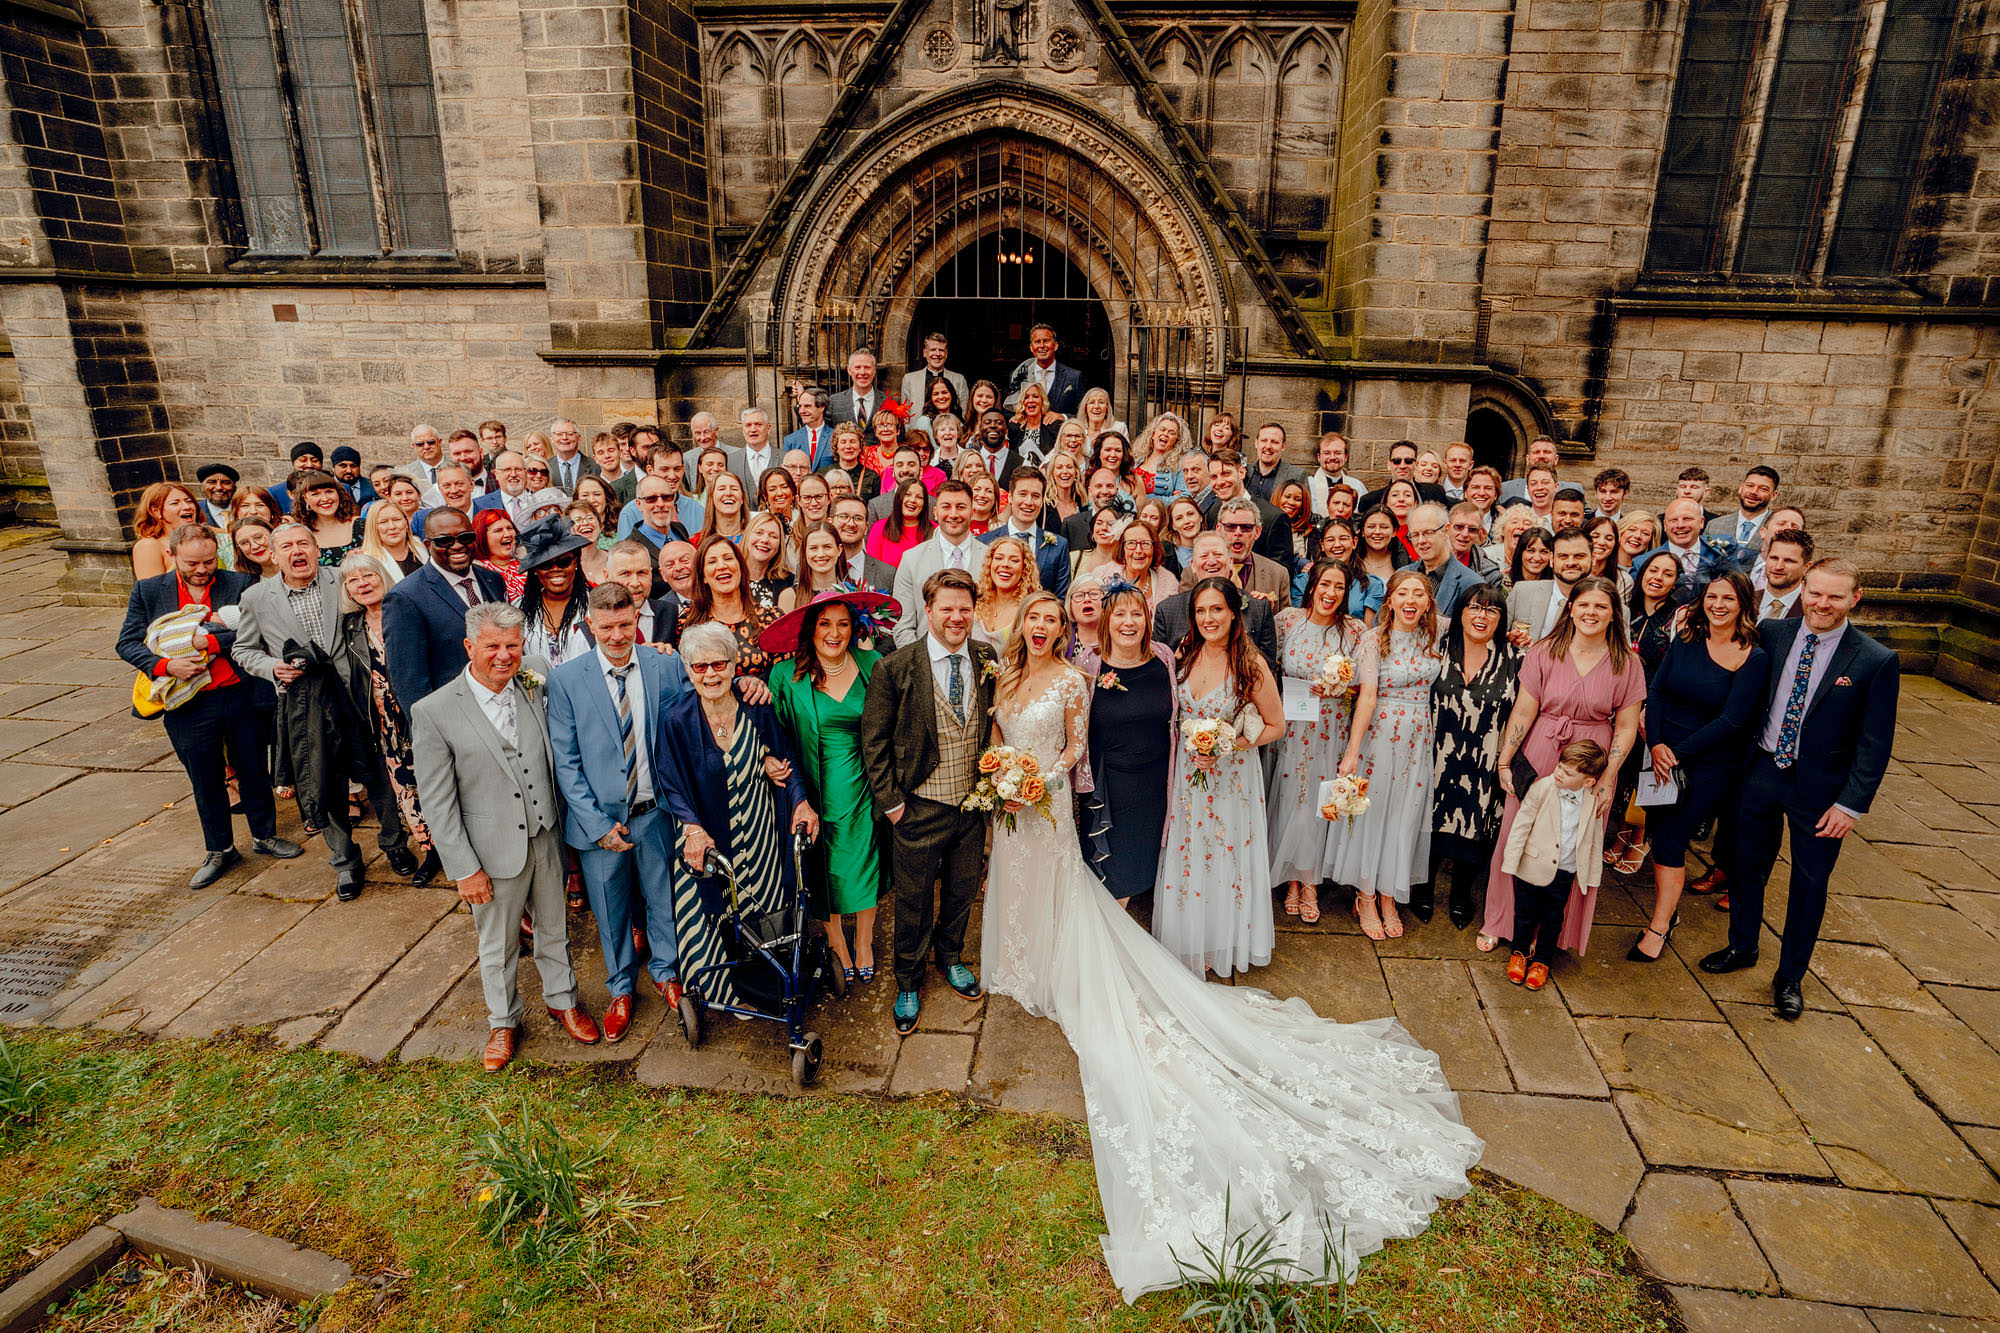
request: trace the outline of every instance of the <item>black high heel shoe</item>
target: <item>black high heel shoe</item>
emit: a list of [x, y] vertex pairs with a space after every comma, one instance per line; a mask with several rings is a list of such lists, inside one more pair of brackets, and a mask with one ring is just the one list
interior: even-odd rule
[[1667, 930], [1660, 936], [1662, 941], [1659, 954], [1647, 955], [1642, 952], [1639, 946], [1646, 934], [1654, 933], [1650, 926], [1643, 928], [1640, 939], [1635, 942], [1627, 954], [1627, 961], [1649, 963], [1657, 962], [1665, 952], [1674, 930], [1679, 925], [1679, 916], [1677, 911]]

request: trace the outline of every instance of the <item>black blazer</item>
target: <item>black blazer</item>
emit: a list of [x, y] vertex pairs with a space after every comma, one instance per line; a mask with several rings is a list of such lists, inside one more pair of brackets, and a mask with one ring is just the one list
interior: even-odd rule
[[[142, 674], [151, 677], [162, 659], [145, 645], [146, 630], [156, 620], [179, 609], [178, 573], [171, 571], [136, 582], [129, 595], [127, 610], [117, 642], [118, 655]], [[233, 661], [236, 632], [219, 621], [210, 622], [221, 653], [242, 680], [250, 686], [254, 703], [267, 708], [275, 706], [275, 690]], [[238, 604], [244, 592], [257, 583], [255, 575], [218, 569], [209, 595], [211, 611]]]
[[[1246, 594], [1243, 601], [1245, 629], [1271, 669], [1275, 680], [1279, 678], [1278, 647], [1272, 606], [1262, 598]], [[1191, 591], [1183, 591], [1163, 599], [1155, 610], [1153, 622], [1153, 638], [1173, 650], [1178, 650], [1190, 627]]]
[[[1821, 811], [1836, 804], [1859, 813], [1868, 811], [1890, 758], [1900, 685], [1900, 664], [1897, 655], [1849, 622], [1816, 689], [1808, 701], [1800, 732], [1798, 761], [1792, 770], [1800, 799], [1808, 810]], [[1791, 689], [1787, 661], [1805, 624], [1802, 619], [1762, 620], [1757, 629], [1771, 666], [1764, 710], [1753, 723], [1760, 735], [1773, 709], [1782, 706], [1779, 693]]]
[[[415, 704], [465, 670], [468, 660], [464, 647], [466, 603], [435, 563], [430, 563], [396, 585], [383, 601], [383, 639], [391, 682], [399, 703], [408, 712]], [[505, 582], [499, 575], [475, 565], [470, 570], [486, 600], [505, 601]]]
[[[879, 660], [868, 684], [859, 740], [866, 774], [878, 815], [906, 804], [909, 794], [929, 776], [939, 761], [935, 699], [936, 686], [930, 660], [929, 633]], [[972, 660], [974, 677], [971, 707], [979, 726], [978, 747], [983, 751], [991, 741], [992, 682], [986, 667], [996, 660], [990, 647], [970, 638], [965, 646]]]

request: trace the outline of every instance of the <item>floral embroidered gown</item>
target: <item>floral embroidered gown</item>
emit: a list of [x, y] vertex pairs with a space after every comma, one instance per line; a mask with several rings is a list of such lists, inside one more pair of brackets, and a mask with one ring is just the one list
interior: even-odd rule
[[[1078, 845], [1065, 777], [1050, 781], [1054, 822], [1023, 812], [1011, 831], [997, 818], [984, 908], [982, 962], [987, 987], [1060, 1024], [1077, 1057], [1105, 1225], [1100, 1244], [1111, 1276], [1127, 1300], [1181, 1283], [1176, 1257], [1224, 1247], [1225, 1211], [1230, 1237], [1269, 1235], [1288, 1279], [1328, 1281], [1322, 1226], [1347, 1274], [1387, 1239], [1418, 1235], [1440, 1198], [1460, 1196], [1484, 1145], [1465, 1125], [1435, 1055], [1416, 1045], [1392, 1017], [1345, 1025], [1317, 1016], [1303, 999], [1279, 1000], [1258, 988], [1205, 983], [1118, 905], [1089, 870]], [[1206, 832], [1234, 865], [1246, 868], [1270, 932], [1256, 751], [1228, 760], [1201, 804]], [[1068, 673], [1033, 698], [998, 714], [1005, 743], [1031, 750], [1051, 776], [1086, 747], [1089, 694], [1082, 677]], [[1198, 877], [1234, 902], [1230, 871], [1214, 868]], [[1229, 698], [1226, 682], [1194, 710], [1215, 717]], [[1234, 849], [1255, 840], [1255, 863]]]
[[[1262, 772], [1258, 750], [1227, 753], [1201, 786], [1189, 761], [1171, 795], [1167, 840], [1155, 893], [1153, 932], [1160, 942], [1198, 975], [1211, 968], [1223, 977], [1269, 963], [1275, 938]], [[1236, 720], [1244, 707], [1225, 678], [1199, 700], [1190, 696], [1186, 683], [1179, 683], [1183, 736], [1190, 725], [1205, 719]]]
[[1368, 781], [1369, 808], [1352, 822], [1339, 847], [1333, 879], [1366, 893], [1385, 894], [1400, 904], [1409, 902], [1411, 886], [1429, 877], [1435, 723], [1430, 688], [1444, 666], [1423, 633], [1394, 632], [1388, 654], [1381, 654], [1379, 633], [1369, 632], [1356, 655], [1357, 685], [1375, 682], [1379, 693], [1356, 775]]
[[[1333, 876], [1339, 846], [1346, 829], [1344, 822], [1324, 820], [1319, 813], [1319, 787], [1324, 780], [1333, 776], [1348, 741], [1354, 701], [1352, 693], [1340, 697], [1319, 699], [1320, 717], [1312, 721], [1291, 721], [1279, 743], [1269, 806], [1270, 879], [1274, 883], [1297, 881], [1313, 886]], [[1284, 676], [1311, 681], [1318, 678], [1329, 655], [1336, 653], [1355, 655], [1354, 637], [1366, 627], [1344, 617], [1339, 627], [1315, 625], [1301, 609], [1280, 612], [1280, 667]]]

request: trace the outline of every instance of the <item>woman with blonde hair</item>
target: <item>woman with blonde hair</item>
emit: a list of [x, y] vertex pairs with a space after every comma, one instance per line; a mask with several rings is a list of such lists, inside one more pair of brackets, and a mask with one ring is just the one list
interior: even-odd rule
[[787, 557], [787, 531], [781, 519], [769, 510], [759, 510], [748, 517], [739, 544], [750, 572], [752, 595], [760, 607], [778, 608], [780, 594], [791, 587], [793, 582]]
[[381, 564], [383, 576], [392, 587], [406, 577], [417, 572], [428, 560], [427, 550], [413, 536], [408, 518], [395, 503], [377, 503], [371, 505], [364, 516], [362, 540], [358, 550]]
[[554, 456], [550, 437], [546, 432], [535, 430], [527, 433], [522, 439], [520, 452], [525, 456], [538, 457], [546, 462]]
[[1041, 385], [1031, 382], [1021, 391], [1016, 410], [1010, 420], [1014, 428], [1014, 448], [1023, 461], [1039, 464], [1055, 449], [1058, 426], [1064, 418], [1049, 411], [1046, 394]]
[[[603, 529], [602, 517], [596, 505], [587, 500], [579, 498], [571, 502], [564, 512], [564, 516], [576, 536], [584, 538], [588, 544], [580, 551], [580, 568], [587, 585], [592, 588], [603, 582], [608, 575], [608, 552], [601, 544]], [[579, 492], [583, 481], [595, 481], [597, 478], [587, 477], [579, 481]]]
[[1005, 647], [1020, 608], [1024, 606], [1029, 596], [1040, 589], [1037, 565], [1026, 542], [1014, 535], [999, 538], [987, 546], [985, 558], [976, 579], [977, 595], [972, 636], [998, 649]]
[[[1159, 413], [1146, 427], [1135, 447], [1135, 473], [1151, 494], [1167, 499], [1183, 491], [1200, 488], [1185, 486], [1179, 470], [1182, 458], [1195, 442], [1195, 437], [1183, 418], [1171, 411]], [[1205, 474], [1201, 484], [1206, 485]]]
[[1121, 435], [1130, 436], [1125, 423], [1113, 419], [1111, 397], [1103, 387], [1093, 387], [1085, 393], [1079, 404], [1077, 415], [1084, 428], [1086, 448], [1094, 448], [1098, 438], [1108, 431], [1114, 431]]
[[1355, 659], [1356, 702], [1344, 754], [1336, 768], [1339, 776], [1357, 776], [1367, 782], [1369, 806], [1345, 831], [1336, 855], [1332, 879], [1357, 888], [1355, 911], [1364, 933], [1372, 940], [1400, 937], [1405, 932], [1395, 905], [1410, 902], [1413, 885], [1429, 880], [1435, 720], [1430, 688], [1445, 666], [1438, 644], [1437, 605], [1428, 577], [1420, 566], [1398, 570], [1389, 577], [1379, 624], [1361, 637]]

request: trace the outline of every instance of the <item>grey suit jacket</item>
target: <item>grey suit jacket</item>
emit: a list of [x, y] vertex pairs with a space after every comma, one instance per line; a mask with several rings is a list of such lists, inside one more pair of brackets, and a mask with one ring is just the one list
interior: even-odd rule
[[[921, 365], [902, 376], [899, 395], [905, 403], [912, 404], [918, 415], [931, 415], [931, 408], [924, 395], [929, 373], [927, 367]], [[952, 386], [955, 392], [961, 418], [969, 409], [969, 387], [964, 375], [948, 367], [940, 373]]]
[[550, 485], [573, 495], [575, 484], [584, 477], [601, 475], [601, 469], [597, 462], [589, 454], [579, 451], [575, 458], [576, 476], [571, 484], [565, 485], [561, 469], [563, 465], [559, 460], [552, 457], [549, 461], [550, 473]]
[[[459, 881], [482, 869], [495, 881], [519, 875], [528, 864], [529, 846], [527, 799], [497, 731], [484, 714], [461, 673], [417, 703], [410, 713], [420, 802], [447, 877]], [[517, 714], [522, 760], [539, 767], [552, 798], [560, 792], [554, 777], [544, 690], [527, 688], [516, 678]], [[562, 825], [560, 809], [548, 813], [544, 823], [560, 836]], [[547, 663], [530, 657], [523, 668], [545, 676]]]
[[[903, 609], [893, 636], [899, 648], [913, 642], [926, 631], [927, 623], [924, 613], [922, 589], [929, 576], [945, 566], [937, 537], [934, 536], [905, 553], [897, 569], [892, 594]], [[970, 554], [965, 571], [976, 580], [981, 572], [987, 547], [975, 537], [968, 537]]]
[[1508, 593], [1508, 630], [1513, 624], [1526, 621], [1532, 641], [1541, 638], [1545, 631], [1543, 623], [1558, 585], [1552, 577], [1537, 580], [1517, 582]]
[[862, 426], [865, 435], [869, 416], [882, 407], [885, 394], [880, 378], [867, 393], [867, 411], [859, 416], [855, 413], [854, 390], [851, 384], [831, 392], [826, 420], [830, 425], [851, 420]]
[[[293, 611], [282, 576], [265, 578], [244, 592], [240, 601], [241, 613], [233, 659], [241, 667], [260, 678], [276, 685], [275, 668], [283, 663], [283, 647], [288, 638], [302, 644], [312, 641], [306, 628]], [[315, 582], [321, 597], [321, 611], [330, 644], [337, 635], [340, 622], [340, 578], [336, 571], [322, 567], [317, 572]], [[335, 668], [343, 681], [349, 678], [348, 655], [333, 653]]]
[[[744, 449], [736, 446], [717, 445], [726, 455], [726, 470], [735, 475], [744, 484], [747, 507], [755, 508], [757, 477], [753, 475]], [[692, 477], [697, 476], [697, 463], [700, 450], [690, 449], [683, 452], [685, 476]], [[770, 449], [770, 466], [779, 466], [784, 450], [775, 444]]]

